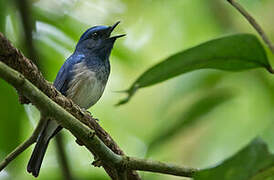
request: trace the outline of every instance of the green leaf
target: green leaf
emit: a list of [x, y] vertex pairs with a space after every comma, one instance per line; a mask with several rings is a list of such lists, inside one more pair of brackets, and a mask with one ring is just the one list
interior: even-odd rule
[[128, 92], [128, 97], [117, 104], [120, 105], [128, 102], [134, 93], [140, 88], [147, 87], [156, 84], [185, 73], [196, 70], [201, 69], [217, 69], [231, 71], [239, 71], [262, 67], [271, 70], [271, 67], [268, 61], [265, 50], [259, 41], [254, 35], [246, 34], [238, 34], [225, 37], [209, 41], [200, 45], [178, 53], [172, 56], [150, 68], [146, 71], [133, 83], [129, 89], [124, 92]]
[[159, 128], [160, 129], [156, 137], [153, 138], [149, 144], [149, 151], [155, 149], [158, 145], [163, 143], [173, 137], [180, 132], [194, 124], [203, 116], [210, 112], [219, 105], [229, 100], [233, 97], [231, 93], [226, 90], [221, 90], [219, 89], [215, 91], [211, 91], [210, 93], [206, 93], [195, 102], [185, 111], [180, 115], [178, 119], [174, 124], [167, 128], [163, 127]]
[[[269, 152], [267, 146], [263, 141], [259, 139], [255, 139], [246, 147], [232, 157], [226, 160], [221, 164], [216, 167], [200, 171], [194, 177], [195, 180], [221, 180], [219, 179], [226, 180], [244, 180], [255, 179], [254, 176], [258, 180], [265, 180], [269, 177], [273, 176], [274, 159], [274, 155]], [[260, 174], [264, 171], [271, 170], [272, 166], [272, 174], [270, 173], [266, 176], [259, 176], [265, 178], [261, 179], [255, 174]]]

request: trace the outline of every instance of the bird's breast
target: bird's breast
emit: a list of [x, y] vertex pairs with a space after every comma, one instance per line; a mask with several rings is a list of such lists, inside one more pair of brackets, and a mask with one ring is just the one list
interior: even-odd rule
[[73, 101], [81, 107], [87, 109], [93, 105], [99, 100], [103, 93], [106, 84], [106, 80], [104, 79], [99, 78], [101, 73], [99, 67], [98, 68], [93, 70], [87, 67], [84, 61], [80, 63], [76, 64], [73, 69], [73, 73], [74, 75], [68, 85], [68, 89], [66, 93], [68, 98], [72, 99]]

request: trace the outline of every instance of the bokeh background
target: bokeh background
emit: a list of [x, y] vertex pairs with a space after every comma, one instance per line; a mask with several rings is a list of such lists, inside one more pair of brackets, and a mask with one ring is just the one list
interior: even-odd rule
[[[189, 73], [157, 85], [140, 90], [129, 103], [118, 107], [113, 106], [125, 95], [116, 91], [125, 90], [145, 70], [156, 63], [177, 52], [215, 38], [231, 34], [247, 32], [257, 34], [240, 14], [224, 0], [159, 0], [155, 1], [149, 0], [42, 0], [25, 1], [25, 8], [30, 19], [33, 30], [32, 36], [35, 55], [31, 54], [29, 50], [30, 39], [26, 38], [24, 28], [23, 18], [17, 1], [0, 0], [0, 29], [14, 45], [24, 52], [27, 57], [34, 57], [47, 80], [54, 81], [55, 76], [66, 58], [72, 53], [79, 37], [88, 28], [95, 25], [111, 25], [121, 19], [121, 23], [114, 33], [126, 33], [127, 36], [118, 40], [111, 55], [111, 63], [112, 69], [109, 81], [104, 94], [100, 101], [89, 110], [96, 118], [100, 119], [100, 123], [111, 135], [128, 155], [176, 163], [191, 167], [204, 168], [216, 165], [232, 155], [250, 142], [253, 138], [260, 136], [268, 145], [270, 151], [274, 152], [274, 115], [273, 111], [274, 103], [274, 78], [263, 69], [259, 69], [235, 73], [215, 70], [201, 70]], [[0, 78], [0, 161], [30, 135], [37, 121], [39, 114], [31, 105], [19, 105], [16, 91]], [[65, 148], [70, 168], [75, 179], [108, 179], [103, 169], [90, 166], [93, 159], [92, 155], [84, 148], [77, 145], [73, 136], [64, 130]], [[257, 19], [274, 43], [274, 29], [273, 18], [274, 0], [237, 0]], [[32, 151], [33, 145], [9, 165], [0, 175], [1, 180], [24, 180], [35, 179], [26, 170], [27, 163]], [[50, 143], [38, 180], [55, 179], [63, 179], [56, 153], [56, 145], [54, 141]], [[183, 178], [157, 174], [140, 172], [144, 179], [174, 180]], [[269, 59], [273, 65], [274, 58], [267, 49]]]

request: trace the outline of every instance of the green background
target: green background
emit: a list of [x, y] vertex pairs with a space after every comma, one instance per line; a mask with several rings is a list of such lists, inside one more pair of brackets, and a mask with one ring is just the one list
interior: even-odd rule
[[[274, 152], [274, 123], [273, 118], [274, 96], [274, 80], [271, 74], [261, 68], [253, 70], [238, 72], [229, 72], [218, 70], [198, 70], [138, 91], [131, 101], [122, 106], [117, 107], [113, 106], [126, 95], [116, 91], [125, 90], [146, 70], [153, 65], [180, 51], [216, 38], [237, 33], [250, 33], [257, 34], [242, 16], [224, 0], [159, 0], [155, 1], [147, 0], [83, 0], [79, 1], [69, 0], [60, 1], [50, 0], [31, 1], [31, 15], [35, 25], [35, 30], [33, 34], [35, 48], [39, 58], [37, 60], [46, 79], [52, 81], [66, 58], [72, 53], [79, 37], [88, 28], [95, 25], [111, 25], [120, 20], [122, 21], [114, 33], [126, 33], [127, 36], [118, 40], [111, 55], [111, 75], [104, 94], [99, 102], [89, 110], [96, 118], [100, 119], [100, 123], [111, 135], [127, 155], [177, 163], [186, 166], [201, 168], [207, 168], [220, 163], [240, 150], [256, 137], [260, 136], [267, 144], [270, 152]], [[0, 79], [0, 161], [30, 135], [38, 118], [39, 114], [31, 105], [19, 105], [16, 91], [4, 81]], [[69, 132], [65, 131], [65, 147], [68, 157], [69, 165], [75, 179], [108, 179], [103, 169], [90, 166], [93, 159], [92, 155], [83, 147], [78, 146]], [[0, 0], [0, 29], [16, 47], [25, 52], [27, 48], [24, 44], [22, 22], [15, 1]], [[274, 29], [273, 18], [274, 0], [238, 0], [242, 5], [252, 14], [274, 42]], [[23, 153], [4, 170], [0, 174], [0, 180], [21, 180], [35, 179], [25, 171], [33, 146]], [[51, 141], [38, 179], [63, 179], [55, 151], [55, 142]], [[140, 172], [144, 179], [174, 180], [183, 178], [166, 175]], [[270, 63], [273, 64], [273, 56], [265, 46]], [[178, 125], [176, 130], [169, 131], [174, 125]], [[192, 123], [180, 123], [188, 120]], [[169, 134], [161, 137], [164, 133]]]

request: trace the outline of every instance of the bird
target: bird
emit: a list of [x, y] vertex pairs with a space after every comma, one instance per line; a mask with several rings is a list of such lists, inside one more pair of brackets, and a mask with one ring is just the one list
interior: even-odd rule
[[[104, 91], [110, 72], [110, 63], [109, 58], [116, 39], [125, 36], [125, 34], [113, 36], [111, 34], [120, 21], [111, 26], [106, 26], [104, 25], [91, 27], [82, 34], [72, 54], [64, 63], [61, 67], [57, 75], [53, 84], [55, 88], [68, 98], [85, 110], [94, 105], [101, 97]], [[46, 150], [50, 141], [62, 128], [54, 119], [43, 119], [45, 122], [39, 133], [33, 152], [27, 166], [27, 171], [35, 177], [39, 175], [40, 170], [44, 156], [45, 156]]]

